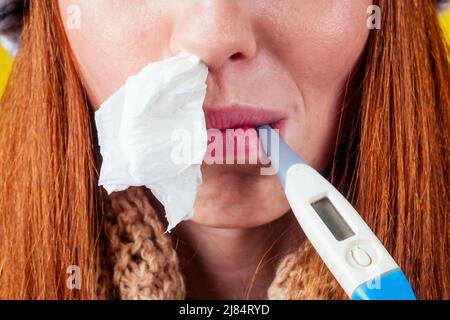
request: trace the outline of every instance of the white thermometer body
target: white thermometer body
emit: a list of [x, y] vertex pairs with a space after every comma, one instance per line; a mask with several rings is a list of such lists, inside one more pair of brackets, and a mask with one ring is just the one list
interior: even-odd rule
[[[322, 259], [346, 293], [354, 300], [384, 300], [399, 299], [404, 300], [415, 299], [414, 293], [404, 275], [397, 264], [379, 240], [353, 207], [339, 191], [320, 174], [297, 156], [281, 139], [275, 131], [268, 126], [264, 126], [259, 129], [269, 130], [272, 139], [261, 139], [261, 143], [273, 165], [278, 171], [278, 175], [283, 186], [292, 210], [305, 234]], [[273, 139], [274, 134], [279, 138], [279, 152], [278, 157], [273, 157], [270, 143]]]

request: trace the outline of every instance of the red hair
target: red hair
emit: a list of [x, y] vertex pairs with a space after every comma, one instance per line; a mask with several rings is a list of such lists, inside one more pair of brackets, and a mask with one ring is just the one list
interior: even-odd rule
[[[419, 299], [450, 299], [450, 279], [448, 265], [450, 235], [449, 231], [450, 167], [449, 155], [450, 137], [450, 72], [447, 47], [437, 20], [434, 6], [431, 0], [390, 1], [380, 0], [375, 3], [380, 6], [383, 17], [383, 29], [371, 31], [366, 52], [353, 76], [353, 84], [346, 92], [335, 156], [329, 171], [330, 177], [342, 192], [346, 193], [409, 278]], [[96, 299], [96, 278], [104, 195], [97, 185], [96, 142], [89, 108], [61, 22], [56, 0], [26, 2], [22, 46], [0, 107], [0, 297], [32, 299]], [[310, 284], [301, 284], [306, 288], [325, 286], [330, 276], [317, 255], [311, 253]], [[73, 291], [66, 287], [67, 267], [74, 264], [80, 266], [83, 277], [81, 290]], [[295, 289], [300, 283], [294, 281], [286, 298], [300, 298]], [[343, 298], [342, 292], [336, 292], [334, 298]]]

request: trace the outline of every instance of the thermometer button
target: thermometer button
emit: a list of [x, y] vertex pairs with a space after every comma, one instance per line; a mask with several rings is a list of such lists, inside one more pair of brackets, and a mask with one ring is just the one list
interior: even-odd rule
[[355, 246], [355, 247], [351, 249], [351, 256], [355, 263], [356, 262], [359, 266], [363, 267], [367, 267], [370, 266], [373, 262], [373, 260], [369, 253], [360, 246]]

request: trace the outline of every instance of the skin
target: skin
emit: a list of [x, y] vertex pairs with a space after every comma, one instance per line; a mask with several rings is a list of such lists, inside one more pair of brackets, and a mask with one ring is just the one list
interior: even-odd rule
[[[137, 73], [150, 62], [170, 57], [181, 51], [188, 51], [200, 57], [209, 68], [208, 86], [205, 104], [213, 108], [218, 108], [235, 103], [251, 105], [279, 112], [285, 121], [284, 138], [290, 146], [318, 171], [323, 170], [332, 158], [336, 136], [342, 91], [364, 48], [369, 32], [366, 26], [367, 10], [372, 1], [365, 0], [159, 0], [59, 0], [63, 21], [70, 21], [69, 5], [77, 5], [81, 14], [81, 28], [71, 30], [65, 22], [66, 30], [80, 70], [80, 74], [92, 106], [95, 110], [122, 85], [127, 77]], [[304, 238], [289, 211], [289, 205], [275, 176], [260, 176], [258, 166], [213, 165], [203, 167], [203, 180], [196, 201], [194, 219], [179, 225], [174, 232], [184, 271], [187, 276], [189, 296], [199, 298], [263, 298], [275, 271], [276, 259], [259, 268], [250, 290], [248, 285], [256, 271], [258, 263], [265, 260], [264, 256], [281, 256], [299, 245]]]

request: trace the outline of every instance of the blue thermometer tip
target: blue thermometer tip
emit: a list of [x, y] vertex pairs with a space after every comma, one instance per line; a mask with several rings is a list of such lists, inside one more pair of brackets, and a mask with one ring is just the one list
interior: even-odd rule
[[288, 170], [292, 165], [299, 164], [306, 164], [306, 162], [297, 155], [286, 143], [279, 135], [277, 131], [273, 129], [270, 125], [263, 125], [258, 128], [259, 136], [260, 141], [264, 151], [271, 162], [272, 166], [277, 172], [279, 179], [284, 189], [286, 185], [286, 175]]

